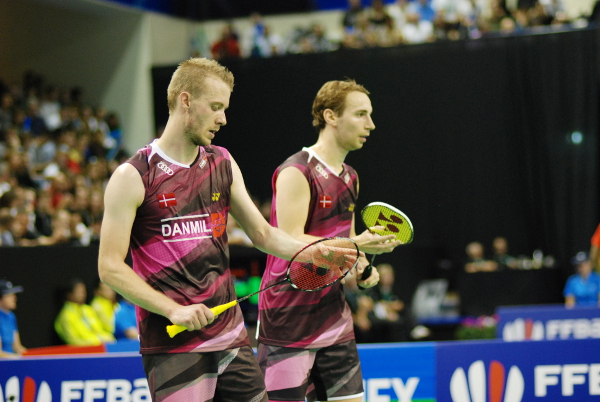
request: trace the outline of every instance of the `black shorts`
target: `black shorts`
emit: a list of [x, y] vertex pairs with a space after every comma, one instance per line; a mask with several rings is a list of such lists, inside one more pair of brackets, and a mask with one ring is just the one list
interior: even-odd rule
[[333, 401], [361, 397], [364, 393], [363, 389], [361, 368], [355, 340], [346, 342], [322, 348], [308, 349], [301, 349], [259, 344], [258, 349], [258, 358], [260, 367], [264, 375], [270, 401], [292, 401], [296, 402], [313, 401]]
[[153, 402], [172, 401], [235, 402], [245, 401], [252, 402], [264, 402], [268, 401], [263, 377], [252, 349], [247, 346], [241, 348], [205, 353], [185, 353], [151, 354], [142, 356], [143, 363], [147, 378]]

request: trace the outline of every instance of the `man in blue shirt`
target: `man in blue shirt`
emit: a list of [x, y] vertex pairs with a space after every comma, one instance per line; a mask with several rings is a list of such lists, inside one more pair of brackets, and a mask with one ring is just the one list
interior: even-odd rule
[[15, 286], [10, 282], [6, 280], [0, 280], [0, 341], [1, 345], [0, 352], [0, 357], [12, 357], [23, 354], [27, 349], [21, 343], [17, 325], [16, 317], [13, 312], [16, 308], [17, 294], [23, 291], [22, 286]]
[[589, 258], [585, 252], [579, 252], [572, 260], [573, 264], [576, 265], [577, 273], [570, 276], [567, 281], [564, 291], [565, 303], [565, 307], [584, 306], [596, 306], [600, 305], [600, 275], [592, 270], [592, 265]]
[[115, 314], [115, 326], [114, 335], [117, 340], [128, 339], [138, 339], [138, 332], [135, 311], [135, 305], [128, 300], [124, 298], [119, 303]]

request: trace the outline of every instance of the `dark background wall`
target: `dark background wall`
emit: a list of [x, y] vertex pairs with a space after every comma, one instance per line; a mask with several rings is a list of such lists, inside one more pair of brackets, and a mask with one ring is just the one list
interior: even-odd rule
[[[263, 200], [271, 196], [270, 180], [273, 170], [289, 155], [315, 142], [317, 136], [311, 125], [310, 111], [314, 95], [326, 80], [354, 78], [371, 92], [376, 128], [363, 149], [350, 154], [346, 161], [357, 169], [361, 182], [359, 207], [376, 200], [388, 202], [407, 213], [416, 228], [412, 251], [425, 250], [428, 258], [409, 268], [420, 271], [432, 269], [428, 264], [444, 259], [460, 266], [467, 242], [479, 240], [490, 250], [492, 238], [499, 235], [507, 237], [513, 254], [531, 255], [534, 248], [555, 256], [568, 275], [572, 270], [567, 261], [576, 251], [589, 249], [589, 240], [598, 222], [597, 165], [598, 88], [597, 83], [597, 32], [593, 29], [398, 47], [252, 60], [242, 60], [225, 63], [235, 75], [236, 83], [228, 112], [228, 125], [218, 133], [214, 143], [228, 148], [241, 167], [249, 191]], [[166, 90], [175, 66], [153, 69], [156, 123], [159, 127], [167, 121]], [[399, 266], [405, 264], [399, 250], [386, 257]], [[583, 142], [577, 145], [570, 141], [572, 132], [582, 132]]]

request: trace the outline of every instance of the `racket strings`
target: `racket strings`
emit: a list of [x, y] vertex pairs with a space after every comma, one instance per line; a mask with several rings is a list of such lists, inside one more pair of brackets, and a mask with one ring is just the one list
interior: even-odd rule
[[349, 239], [329, 239], [324, 241], [310, 246], [302, 252], [298, 259], [291, 262], [288, 273], [289, 280], [294, 287], [303, 290], [318, 290], [327, 286], [342, 278], [356, 265], [358, 258], [358, 249], [355, 243]]
[[397, 240], [399, 240], [406, 244], [412, 241], [413, 233], [413, 229], [411, 223], [406, 218], [399, 214], [382, 207], [368, 207], [362, 214], [363, 220], [368, 227], [379, 226], [383, 227], [384, 229], [376, 232], [381, 235], [395, 235]]

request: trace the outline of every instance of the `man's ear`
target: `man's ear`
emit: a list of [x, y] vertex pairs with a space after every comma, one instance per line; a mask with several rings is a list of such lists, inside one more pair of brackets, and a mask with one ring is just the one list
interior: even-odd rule
[[190, 108], [191, 98], [190, 94], [187, 92], [181, 92], [179, 96], [180, 103], [183, 108], [188, 109]]
[[337, 126], [337, 117], [333, 110], [329, 109], [325, 109], [323, 113], [324, 119], [326, 123], [331, 125], [333, 126]]

